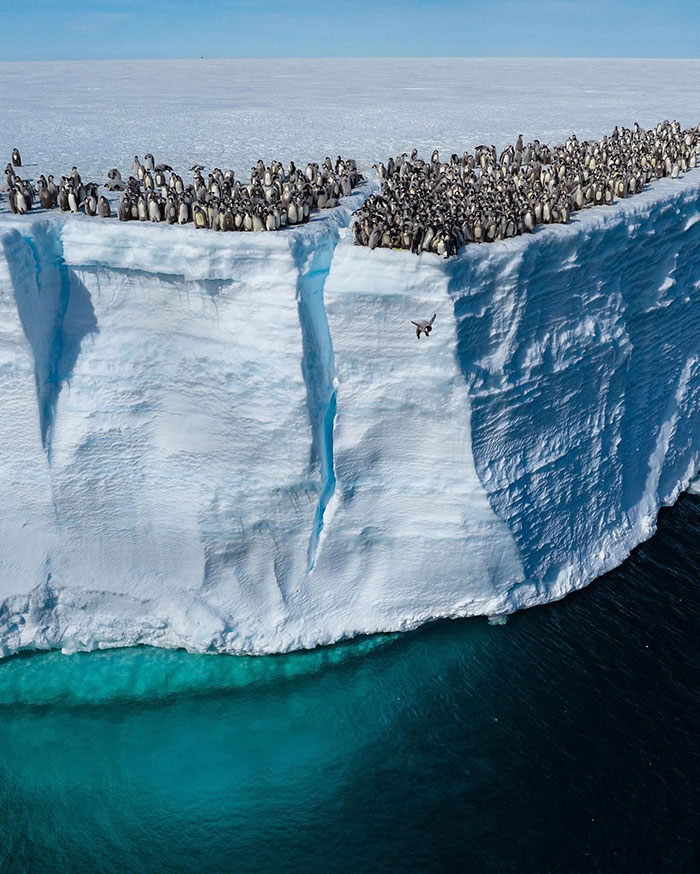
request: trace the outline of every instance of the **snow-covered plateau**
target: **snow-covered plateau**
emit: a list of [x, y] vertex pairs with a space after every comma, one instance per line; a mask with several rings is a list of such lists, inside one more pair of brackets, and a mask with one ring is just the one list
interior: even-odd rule
[[[145, 643], [203, 651], [279, 651], [312, 646], [360, 633], [406, 629], [432, 618], [505, 613], [563, 596], [621, 562], [633, 547], [653, 533], [659, 506], [673, 502], [700, 468], [700, 172], [661, 181], [639, 196], [578, 214], [572, 223], [488, 246], [468, 246], [454, 259], [356, 247], [346, 225], [370, 186], [304, 226], [276, 233], [232, 234], [48, 213], [0, 217], [0, 647], [3, 655], [27, 648], [79, 649]], [[438, 314], [431, 338], [417, 340], [410, 319]]]

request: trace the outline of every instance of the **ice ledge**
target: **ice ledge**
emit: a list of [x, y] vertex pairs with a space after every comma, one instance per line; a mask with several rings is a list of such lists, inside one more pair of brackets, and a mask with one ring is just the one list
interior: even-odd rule
[[349, 225], [352, 212], [378, 187], [374, 182], [364, 182], [336, 207], [313, 214], [309, 222], [276, 232], [244, 233], [226, 233], [195, 229], [193, 225], [183, 226], [144, 222], [119, 222], [116, 218], [102, 219], [54, 211], [30, 213], [26, 216], [0, 215], [0, 233], [15, 228], [22, 236], [30, 237], [38, 226], [44, 226], [59, 239], [63, 258], [67, 265], [81, 267], [96, 266], [182, 277], [185, 281], [234, 279], [243, 282], [255, 275], [255, 264], [263, 259], [277, 261], [278, 269], [285, 270], [289, 265], [288, 251], [301, 245], [312, 245], [328, 237], [337, 239], [338, 230]]
[[[169, 227], [106, 223], [78, 217], [0, 218], [1, 353], [0, 486], [8, 499], [0, 525], [0, 647], [4, 654], [31, 647], [77, 649], [145, 643], [204, 651], [265, 652], [307, 647], [364, 632], [404, 630], [436, 617], [503, 613], [563, 596], [619, 562], [654, 530], [657, 511], [688, 485], [700, 462], [700, 184], [692, 173], [608, 208], [585, 211], [574, 222], [494, 245], [469, 246], [454, 260], [354, 247], [346, 229], [351, 203], [291, 233], [226, 235]], [[415, 340], [408, 319], [438, 311], [437, 329], [428, 342]]]

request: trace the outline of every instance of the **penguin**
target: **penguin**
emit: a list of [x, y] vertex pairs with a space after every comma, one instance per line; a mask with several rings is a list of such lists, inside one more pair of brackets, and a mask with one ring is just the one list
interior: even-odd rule
[[160, 222], [162, 219], [162, 214], [159, 202], [156, 197], [150, 197], [148, 201], [148, 216], [150, 221], [156, 223]]
[[123, 195], [118, 204], [117, 212], [118, 220], [121, 221], [127, 221], [131, 220], [131, 206], [127, 195]]
[[411, 238], [410, 246], [411, 250], [414, 254], [419, 254], [421, 250], [422, 244], [425, 237], [425, 229], [421, 224], [417, 224], [414, 229]]
[[15, 207], [17, 214], [24, 215], [30, 210], [24, 193], [21, 187], [17, 187], [15, 190]]
[[51, 209], [54, 205], [52, 196], [47, 184], [40, 184], [39, 191], [40, 202], [42, 209], [47, 210]]
[[354, 245], [365, 245], [364, 236], [361, 224], [356, 221], [351, 226], [351, 230], [353, 235], [354, 241]]
[[171, 195], [166, 199], [165, 208], [165, 219], [168, 224], [174, 224], [177, 222], [178, 212], [178, 206], [175, 200]]
[[428, 338], [429, 336], [437, 314], [433, 314], [429, 321], [415, 321], [411, 320], [411, 324], [416, 325], [416, 335], [419, 340], [423, 332]]
[[100, 196], [97, 207], [98, 215], [103, 218], [109, 218], [111, 215], [111, 210], [109, 202], [105, 196]]
[[78, 197], [76, 192], [71, 185], [67, 190], [68, 205], [71, 212], [74, 213], [79, 213], [79, 202]]
[[29, 209], [30, 211], [34, 203], [35, 192], [28, 180], [21, 180], [21, 185], [27, 204], [28, 211]]
[[383, 225], [379, 225], [373, 229], [368, 241], [368, 245], [371, 251], [372, 250], [381, 244], [384, 231]]
[[68, 212], [70, 208], [68, 197], [68, 191], [66, 187], [62, 184], [58, 192], [58, 205], [59, 209], [63, 212]]
[[21, 158], [19, 150], [15, 147], [12, 152], [11, 159], [13, 167], [18, 167], [22, 166]]
[[196, 229], [203, 229], [208, 227], [208, 217], [206, 212], [199, 204], [195, 204], [193, 208], [193, 219]]

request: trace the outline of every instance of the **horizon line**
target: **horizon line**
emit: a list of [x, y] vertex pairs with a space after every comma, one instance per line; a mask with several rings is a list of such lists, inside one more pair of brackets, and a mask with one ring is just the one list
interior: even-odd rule
[[195, 61], [284, 60], [329, 61], [354, 60], [533, 60], [609, 61], [681, 61], [700, 60], [700, 56], [663, 56], [659, 55], [639, 56], [624, 55], [620, 56], [573, 55], [403, 55], [278, 55], [266, 55], [210, 56], [205, 55], [195, 56], [190, 55], [147, 57], [110, 57], [90, 58], [86, 57], [66, 58], [46, 58], [0, 59], [0, 64], [47, 63], [139, 62], [156, 61]]

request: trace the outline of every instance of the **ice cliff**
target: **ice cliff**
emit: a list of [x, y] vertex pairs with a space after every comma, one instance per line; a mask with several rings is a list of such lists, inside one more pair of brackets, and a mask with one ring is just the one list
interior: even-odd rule
[[[56, 646], [66, 650], [143, 643], [194, 649], [260, 652], [313, 646], [358, 633], [409, 628], [432, 617], [504, 613], [562, 596], [620, 562], [634, 546], [653, 532], [658, 509], [685, 489], [700, 465], [700, 176], [692, 173], [611, 207], [587, 211], [571, 223], [491, 246], [468, 246], [456, 259], [354, 247], [346, 227], [360, 196], [290, 233], [225, 234], [48, 214], [0, 219], [0, 653]], [[409, 319], [430, 317], [438, 314], [431, 339], [417, 341]]]

